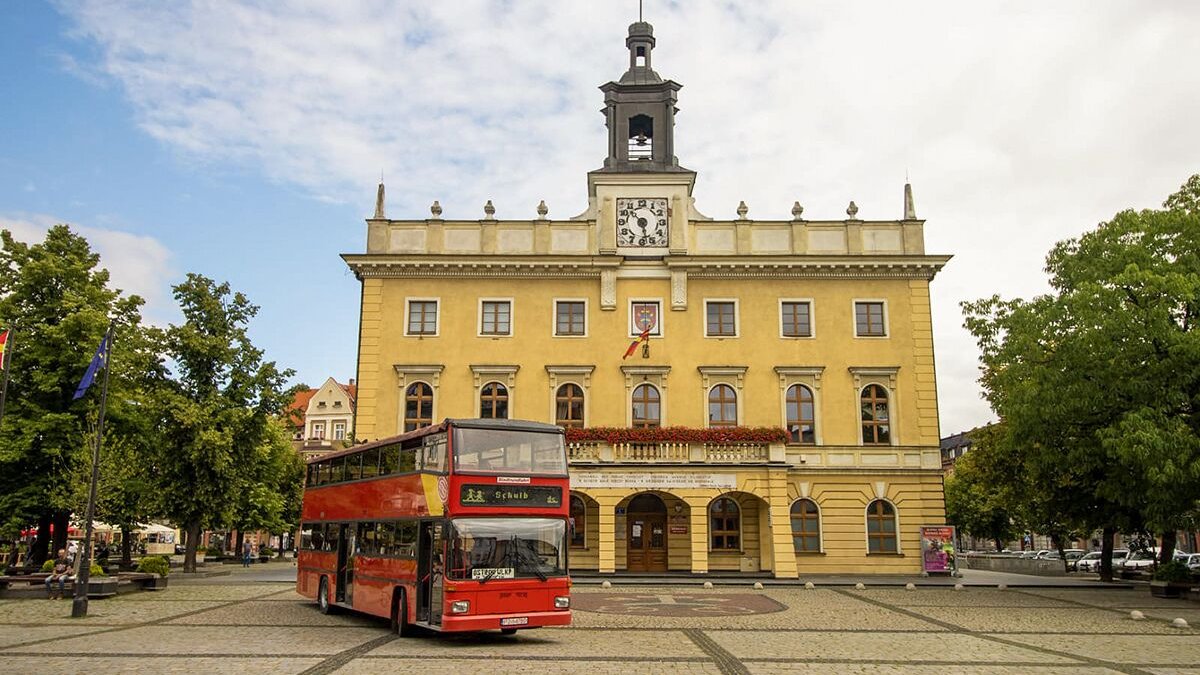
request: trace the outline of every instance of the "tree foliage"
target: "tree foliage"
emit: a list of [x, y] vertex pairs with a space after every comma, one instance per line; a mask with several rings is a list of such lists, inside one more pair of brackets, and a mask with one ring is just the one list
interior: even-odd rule
[[946, 478], [944, 489], [947, 520], [961, 531], [993, 542], [997, 550], [1001, 549], [1004, 542], [1013, 539], [1020, 531], [1016, 506], [1019, 502], [1012, 493], [1011, 486], [1015, 481], [1004, 474], [1012, 467], [1003, 462], [1004, 454], [997, 452], [992, 438], [996, 432], [986, 428], [974, 432], [971, 450], [956, 461], [953, 474]]
[[1194, 525], [1200, 494], [1200, 246], [1200, 177], [1195, 176], [1159, 210], [1124, 211], [1079, 237], [1058, 243], [1045, 261], [1052, 292], [1029, 300], [1003, 300], [998, 296], [964, 304], [967, 326], [981, 346], [984, 394], [1004, 423], [999, 445], [1021, 468], [1026, 498], [1043, 501], [1031, 526], [1073, 529], [1107, 526], [1130, 532], [1144, 525], [1164, 534], [1163, 557], [1169, 559], [1175, 530]]

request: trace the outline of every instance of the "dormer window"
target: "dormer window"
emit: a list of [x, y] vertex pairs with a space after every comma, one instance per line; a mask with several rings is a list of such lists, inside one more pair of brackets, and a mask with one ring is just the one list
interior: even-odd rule
[[318, 403], [318, 408], [325, 408], [327, 404], [326, 403], [325, 401], [321, 401], [319, 402]]
[[335, 401], [333, 406], [334, 408], [338, 408], [342, 407], [342, 402], [340, 401]]
[[628, 160], [651, 160], [653, 156], [653, 119], [646, 115], [637, 115], [629, 119]]

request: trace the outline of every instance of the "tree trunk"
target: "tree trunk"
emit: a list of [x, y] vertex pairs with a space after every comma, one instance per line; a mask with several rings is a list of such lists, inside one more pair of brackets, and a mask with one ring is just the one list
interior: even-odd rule
[[58, 550], [68, 546], [69, 513], [65, 511], [57, 511], [52, 514], [53, 531], [52, 548], [56, 555]]
[[120, 530], [122, 535], [120, 567], [124, 569], [132, 568], [132, 529], [128, 526], [121, 526]]
[[183, 571], [186, 573], [192, 573], [196, 572], [196, 557], [198, 545], [200, 537], [200, 526], [199, 522], [190, 522], [185, 525], [185, 530], [187, 535]]
[[1003, 543], [1000, 538], [996, 538], [992, 541], [994, 541], [996, 552], [998, 553], [1002, 552], [1003, 548]]
[[1100, 581], [1111, 582], [1113, 578], [1112, 556], [1114, 547], [1115, 528], [1111, 526], [1105, 526], [1102, 531], [1102, 542], [1100, 566]]
[[1065, 557], [1065, 548], [1061, 537], [1052, 537], [1052, 540], [1060, 556], [1060, 559], [1064, 567], [1064, 573], [1068, 573], [1070, 571], [1068, 562]]
[[235, 541], [234, 554], [239, 561], [243, 558], [243, 553], [244, 533], [242, 529], [238, 529]]
[[38, 518], [37, 534], [26, 561], [27, 566], [31, 565], [39, 568], [45, 560], [49, 558], [50, 532], [51, 517], [49, 513], [44, 513]]
[[1177, 532], [1173, 530], [1161, 532], [1161, 540], [1158, 563], [1160, 565], [1164, 565], [1171, 562], [1177, 546]]

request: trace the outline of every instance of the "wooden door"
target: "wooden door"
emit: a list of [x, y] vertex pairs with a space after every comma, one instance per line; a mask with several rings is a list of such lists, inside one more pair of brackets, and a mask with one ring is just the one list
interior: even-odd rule
[[666, 515], [659, 513], [627, 513], [627, 571], [636, 572], [666, 572], [667, 566]]

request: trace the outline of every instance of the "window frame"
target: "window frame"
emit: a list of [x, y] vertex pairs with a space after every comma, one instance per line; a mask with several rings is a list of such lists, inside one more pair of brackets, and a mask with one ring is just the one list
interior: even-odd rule
[[[568, 548], [578, 550], [587, 550], [587, 501], [581, 493], [575, 492], [571, 492], [569, 496], [568, 516], [571, 521], [570, 539], [568, 544]], [[578, 500], [582, 508], [582, 523], [572, 515], [574, 500]], [[575, 533], [579, 533], [580, 544], [575, 542]]]
[[[817, 554], [824, 554], [823, 537], [823, 514], [819, 504], [811, 497], [806, 496], [795, 499], [789, 506], [789, 526], [793, 544], [793, 552], [798, 555]], [[797, 550], [795, 541], [797, 537], [795, 523], [797, 519], [793, 509], [801, 502], [807, 502], [813, 505], [815, 513], [817, 549], [813, 550]], [[814, 536], [805, 530], [800, 536], [801, 538]], [[804, 521], [803, 517], [798, 520]]]
[[[817, 396], [814, 388], [805, 382], [791, 382], [785, 386], [784, 395], [784, 427], [788, 434], [788, 440], [785, 444], [799, 446], [816, 446], [820, 444], [819, 428], [817, 422]], [[792, 420], [788, 414], [788, 410], [791, 403], [790, 392], [796, 388], [801, 388], [807, 391], [811, 399], [812, 413], [811, 423], [813, 439], [811, 443], [803, 442], [803, 431], [800, 432], [800, 440], [792, 440], [792, 422], [795, 421], [801, 425], [805, 421], [802, 417], [803, 403], [798, 394], [796, 404], [798, 415], [797, 420]]]
[[[862, 384], [858, 391], [857, 406], [859, 421], [858, 425], [859, 429], [860, 445], [866, 447], [887, 447], [895, 444], [895, 424], [893, 412], [893, 406], [894, 397], [891, 391], [882, 383], [869, 381]], [[868, 421], [863, 418], [863, 409], [864, 395], [870, 387], [877, 387], [883, 391], [887, 408], [887, 416], [886, 423], [882, 424], [876, 420]], [[873, 435], [876, 440], [868, 442], [863, 429], [869, 424], [875, 431]], [[887, 438], [885, 442], [878, 441], [879, 434], [878, 430], [880, 426], [887, 426]], [[879, 400], [871, 398], [872, 402]]]
[[325, 440], [325, 422], [323, 421], [318, 422], [314, 421], [311, 425], [311, 431], [309, 437], [312, 440]]
[[[587, 338], [589, 334], [589, 315], [590, 305], [587, 298], [556, 297], [552, 299], [552, 312], [551, 335], [556, 338], [563, 338], [574, 339]], [[581, 303], [583, 306], [583, 325], [582, 332], [578, 334], [570, 333], [559, 333], [559, 303]]]
[[[512, 403], [510, 389], [506, 384], [497, 380], [489, 380], [480, 386], [478, 390], [477, 401], [478, 402], [477, 417], [481, 419], [511, 419]], [[486, 390], [493, 386], [497, 387], [503, 391], [503, 398], [493, 395], [491, 399], [492, 407], [492, 414], [495, 415], [495, 409], [500, 401], [503, 401], [506, 415], [503, 417], [484, 417], [484, 398]]]
[[[714, 382], [708, 389], [705, 398], [705, 420], [706, 428], [724, 428], [740, 426], [741, 418], [741, 399], [738, 389], [734, 384], [722, 381]], [[721, 387], [726, 387], [732, 392], [733, 396], [732, 402], [733, 404], [734, 416], [732, 423], [728, 423], [723, 420], [719, 423], [714, 425], [711, 415], [713, 402], [712, 397], [714, 392]], [[719, 403], [723, 408], [729, 402], [722, 398]]]
[[[900, 538], [899, 510], [893, 501], [883, 497], [877, 497], [869, 502], [864, 509], [864, 532], [867, 555], [901, 555]], [[882, 522], [890, 521], [892, 527], [891, 538], [895, 550], [889, 550], [871, 551], [871, 543], [873, 536], [869, 524], [873, 518]], [[872, 506], [878, 503], [886, 504], [891, 510], [890, 518], [872, 514]], [[884, 538], [875, 534], [876, 540]]]
[[[402, 434], [431, 424], [436, 415], [435, 400], [436, 402], [436, 389], [431, 383], [421, 379], [415, 379], [405, 383], [404, 392], [402, 399], [401, 418]], [[425, 426], [419, 424], [412, 429], [408, 429], [409, 418], [408, 415], [409, 389], [419, 384], [429, 388], [429, 397], [430, 417], [428, 422]], [[418, 397], [418, 417], [413, 419], [420, 420], [425, 419], [420, 416], [420, 400]]]
[[[703, 318], [704, 327], [703, 332], [704, 337], [710, 339], [727, 339], [740, 337], [740, 307], [739, 300], [735, 298], [705, 298], [703, 302], [704, 311]], [[720, 305], [731, 304], [733, 309], [733, 334], [715, 334], [711, 332], [711, 327], [709, 321], [709, 305]]]
[[[404, 336], [421, 338], [430, 337], [436, 337], [440, 336], [441, 320], [441, 306], [440, 297], [406, 297], [404, 308]], [[411, 318], [412, 304], [415, 302], [427, 303], [430, 302], [434, 303], [434, 330], [432, 333], [420, 332], [412, 332]]]
[[[780, 338], [786, 340], [806, 340], [815, 339], [817, 333], [816, 328], [815, 303], [812, 298], [779, 298], [778, 303], [779, 333]], [[784, 315], [783, 309], [785, 304], [806, 304], [808, 307], [809, 331], [809, 335], [787, 335], [784, 329], [785, 328]]]
[[[741, 505], [730, 494], [721, 494], [710, 501], [706, 508], [708, 531], [709, 553], [741, 553], [744, 549], [744, 540], [742, 534], [742, 512]], [[717, 529], [712, 527], [715, 516], [713, 510], [714, 506], [726, 500], [734, 506], [736, 515], [736, 529], [728, 529], [728, 522], [723, 522], [725, 529]], [[737, 537], [737, 547], [728, 547], [728, 538], [732, 535]], [[718, 536], [724, 537], [724, 546], [716, 547], [716, 540]], [[728, 516], [722, 516], [723, 520], [728, 520]]]
[[[554, 391], [554, 423], [565, 428], [582, 428], [586, 427], [586, 402], [587, 396], [585, 388], [581, 384], [571, 381], [558, 383]], [[567, 421], [572, 423], [568, 426], [564, 426], [558, 414], [561, 397], [560, 392], [568, 386], [573, 386], [579, 390], [579, 406], [580, 418], [577, 420], [567, 419]], [[569, 407], [573, 399], [568, 398], [567, 403]], [[573, 423], [577, 421], [578, 427]]]
[[347, 428], [346, 422], [342, 421], [333, 422], [332, 440], [345, 440]]
[[[882, 298], [856, 298], [852, 300], [851, 313], [854, 337], [857, 339], [886, 339], [890, 337], [890, 319], [888, 301]], [[857, 309], [860, 304], [877, 304], [881, 305], [882, 316], [881, 317], [883, 334], [863, 334], [859, 332], [859, 327], [857, 319], [858, 314]]]
[[[509, 297], [480, 297], [477, 302], [477, 320], [476, 325], [477, 333], [477, 337], [490, 339], [509, 338], [514, 337], [515, 331], [515, 303], [513, 298]], [[484, 327], [485, 318], [484, 309], [487, 303], [503, 303], [508, 305], [508, 332], [504, 333], [497, 332], [493, 333], [485, 332]]]
[[[663, 414], [663, 396], [661, 388], [657, 385], [649, 382], [640, 382], [631, 388], [629, 398], [629, 408], [630, 422], [629, 426], [632, 428], [660, 428], [664, 425]], [[639, 425], [634, 415], [634, 405], [636, 392], [643, 387], [653, 390], [657, 396], [657, 400], [652, 403], [657, 404], [658, 410], [658, 416], [657, 423], [653, 425]], [[644, 400], [641, 403], [648, 405], [652, 401]]]

